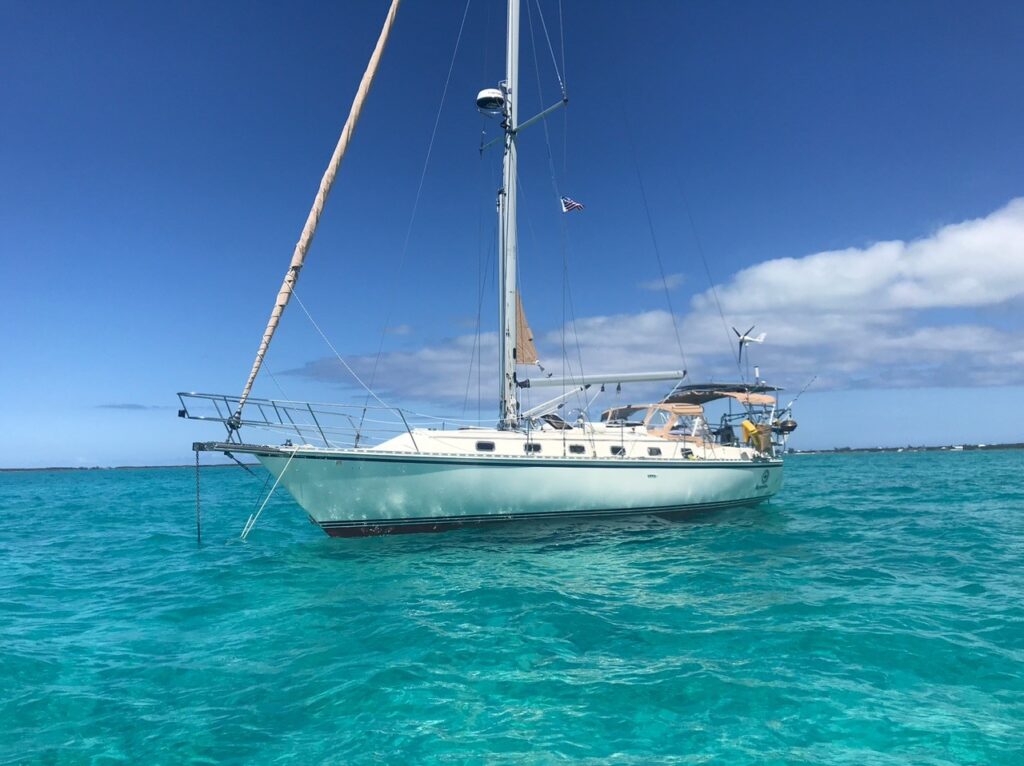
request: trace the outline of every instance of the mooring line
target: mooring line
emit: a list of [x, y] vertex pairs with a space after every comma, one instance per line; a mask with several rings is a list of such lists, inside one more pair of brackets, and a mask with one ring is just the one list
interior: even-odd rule
[[269, 492], [255, 515], [251, 514], [245, 525], [239, 539], [245, 540], [257, 521], [270, 499], [295, 456], [297, 452], [298, 446], [293, 450], [284, 468], [278, 476]]

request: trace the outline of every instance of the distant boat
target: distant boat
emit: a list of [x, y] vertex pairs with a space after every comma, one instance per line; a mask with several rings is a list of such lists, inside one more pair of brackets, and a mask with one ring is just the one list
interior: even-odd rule
[[[760, 383], [684, 385], [685, 371], [637, 372], [520, 379], [519, 368], [538, 361], [517, 286], [517, 135], [563, 102], [524, 123], [519, 120], [519, 0], [508, 3], [506, 80], [479, 93], [477, 108], [501, 119], [505, 178], [499, 194], [499, 402], [497, 423], [494, 427], [447, 426], [456, 421], [425, 418], [400, 409], [259, 399], [248, 396], [277, 323], [290, 298], [326, 195], [323, 183], [281, 290], [248, 381], [240, 397], [181, 392], [181, 417], [217, 421], [227, 426], [227, 440], [195, 443], [194, 450], [256, 456], [324, 532], [339, 537], [442, 530], [463, 525], [502, 521], [681, 513], [761, 503], [782, 487], [784, 441], [797, 424], [777, 405], [777, 388]], [[585, 410], [571, 423], [558, 413], [568, 399], [596, 386], [659, 381], [675, 384], [661, 400], [611, 408], [593, 421]], [[395, 0], [351, 112], [358, 118], [398, 4]], [[282, 432], [289, 439], [276, 445], [242, 440], [239, 429], [255, 427]], [[522, 389], [554, 389], [552, 399], [524, 411], [519, 400]], [[739, 410], [709, 425], [705, 404], [724, 399]], [[324, 180], [328, 191], [338, 164], [333, 161]], [[739, 344], [763, 342], [748, 335]], [[355, 125], [347, 123], [342, 141]]]

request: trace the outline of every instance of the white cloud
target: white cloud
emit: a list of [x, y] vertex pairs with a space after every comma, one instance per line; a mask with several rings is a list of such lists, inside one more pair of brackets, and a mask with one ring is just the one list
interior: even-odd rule
[[673, 273], [665, 276], [664, 279], [660, 278], [648, 281], [638, 282], [638, 287], [643, 290], [652, 291], [674, 290], [683, 285], [686, 280], [685, 275], [681, 273]]
[[[710, 289], [692, 298], [689, 312], [677, 320], [691, 378], [736, 378], [735, 343], [729, 324], [744, 328], [754, 324], [768, 335], [766, 344], [751, 349], [753, 359], [771, 381], [797, 390], [813, 375], [819, 376], [815, 387], [830, 388], [1012, 385], [1024, 383], [1024, 328], [1017, 312], [986, 311], [1002, 328], [979, 321], [979, 308], [1005, 306], [1024, 297], [1024, 199], [1016, 199], [986, 217], [942, 227], [931, 235], [911, 242], [894, 241], [763, 262], [739, 272], [717, 288], [726, 321], [724, 325]], [[582, 318], [565, 329], [565, 355], [575, 369], [581, 361], [589, 372], [672, 369], [682, 365], [671, 316], [665, 310]], [[451, 402], [476, 401], [477, 372], [470, 373], [470, 359], [479, 360], [475, 335], [466, 335], [414, 351], [383, 354], [376, 374], [377, 387], [388, 396]], [[561, 329], [535, 334], [541, 359], [549, 371], [558, 369], [563, 356]], [[482, 335], [484, 361], [480, 385], [486, 400], [495, 390], [496, 335]], [[327, 359], [309, 363], [298, 373], [323, 380], [339, 380], [337, 361]], [[372, 356], [349, 360], [361, 375], [372, 367]]]
[[[414, 350], [382, 353], [378, 359], [372, 355], [346, 356], [346, 361], [364, 381], [386, 400], [396, 397], [421, 401], [463, 402], [467, 397], [475, 404], [478, 382], [477, 369], [480, 373], [480, 386], [491, 399], [497, 387], [497, 333], [482, 333], [479, 339], [474, 335], [465, 335]], [[303, 367], [284, 373], [324, 382], [357, 386], [335, 357], [326, 357], [306, 363]], [[484, 363], [480, 368], [481, 355]]]
[[[773, 259], [743, 270], [717, 291], [725, 313], [762, 314], [774, 311], [831, 312], [880, 311], [993, 305], [1024, 294], [1024, 198], [1018, 198], [986, 217], [943, 227], [930, 236], [910, 242], [894, 241], [876, 243], [868, 247], [822, 252], [798, 258]], [[709, 290], [693, 300], [694, 310], [714, 309], [713, 297]]]
[[[1024, 199], [1016, 199], [986, 217], [942, 227], [930, 236], [909, 242], [881, 242], [870, 246], [767, 261], [741, 271], [717, 290], [724, 314], [738, 324], [756, 324], [769, 335], [767, 344], [754, 352], [769, 370], [802, 369], [824, 372], [832, 387], [861, 386], [1006, 385], [1024, 382], [1020, 366], [1012, 362], [1024, 352], [1020, 333], [977, 323], [976, 309], [1005, 305], [1024, 296]], [[711, 289], [693, 298], [687, 321], [687, 338], [720, 322]]]
[[402, 324], [395, 326], [386, 328], [384, 333], [391, 335], [402, 336], [406, 336], [411, 334], [413, 330], [412, 326], [408, 324]]

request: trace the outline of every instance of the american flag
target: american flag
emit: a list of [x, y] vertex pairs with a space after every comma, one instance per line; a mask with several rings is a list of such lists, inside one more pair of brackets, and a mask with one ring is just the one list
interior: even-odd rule
[[561, 196], [561, 207], [564, 214], [576, 210], [583, 210], [585, 205], [565, 196]]

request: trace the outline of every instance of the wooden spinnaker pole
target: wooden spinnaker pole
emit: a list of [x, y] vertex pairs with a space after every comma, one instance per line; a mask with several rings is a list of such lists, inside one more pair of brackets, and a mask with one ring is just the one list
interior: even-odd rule
[[285, 276], [260, 344], [251, 371], [239, 400], [238, 408], [229, 422], [231, 429], [236, 431], [240, 424], [242, 408], [244, 407], [285, 308], [288, 304], [313, 239], [328, 196], [335, 180], [340, 165], [349, 145], [366, 99], [369, 93], [396, 16], [400, 0], [393, 0], [375, 48], [362, 78], [338, 142], [324, 175], [299, 239], [295, 247], [289, 268]]

